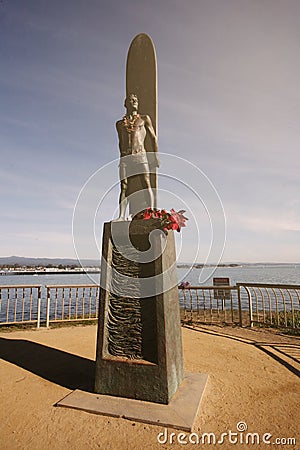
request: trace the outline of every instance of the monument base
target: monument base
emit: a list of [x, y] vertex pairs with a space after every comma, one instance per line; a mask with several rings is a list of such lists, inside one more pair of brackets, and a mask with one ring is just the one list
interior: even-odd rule
[[168, 405], [160, 404], [125, 398], [92, 393], [76, 390], [57, 403], [56, 406], [77, 409], [96, 414], [117, 417], [121, 417], [130, 420], [144, 423], [179, 429], [191, 432], [198, 412], [199, 407], [208, 379], [208, 375], [195, 373], [186, 373], [183, 381]]
[[100, 299], [95, 378], [95, 390], [97, 394], [122, 397], [149, 402], [168, 404], [182, 382], [184, 374], [182, 352], [180, 315], [178, 295], [174, 233], [170, 230], [167, 236], [162, 232], [157, 230], [156, 220], [134, 220], [130, 223], [124, 221], [104, 223]]

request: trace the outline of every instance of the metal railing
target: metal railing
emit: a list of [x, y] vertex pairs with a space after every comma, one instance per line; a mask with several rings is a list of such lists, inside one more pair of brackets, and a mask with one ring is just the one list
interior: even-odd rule
[[300, 285], [271, 284], [251, 283], [237, 283], [237, 287], [247, 293], [248, 306], [250, 326], [257, 324], [268, 326], [272, 326], [290, 329], [300, 329]]
[[[296, 330], [300, 330], [300, 285], [267, 284], [249, 283], [238, 283], [234, 286], [197, 286], [179, 287], [179, 298], [181, 313], [181, 319], [183, 323], [234, 324], [241, 326], [268, 326]], [[6, 325], [22, 323], [32, 323], [39, 327], [44, 323], [47, 327], [52, 323], [56, 322], [97, 320], [98, 314], [99, 292], [100, 287], [96, 285], [48, 285], [44, 287], [39, 285], [11, 286], [0, 286], [0, 325]]]
[[40, 327], [41, 315], [41, 293], [42, 285], [0, 285], [0, 324], [5, 325], [21, 323], [36, 323], [38, 328]]
[[183, 322], [194, 323], [198, 322], [205, 323], [214, 323], [243, 324], [243, 315], [240, 307], [239, 294], [239, 290], [237, 286], [222, 286], [221, 289], [214, 286], [189, 286], [187, 287], [179, 287], [179, 298], [181, 310], [181, 318]]
[[47, 292], [46, 321], [47, 328], [51, 322], [78, 321], [89, 320], [93, 320], [97, 319], [98, 315], [99, 291], [99, 285], [76, 285], [72, 286], [58, 285], [53, 285], [49, 286], [46, 286]]

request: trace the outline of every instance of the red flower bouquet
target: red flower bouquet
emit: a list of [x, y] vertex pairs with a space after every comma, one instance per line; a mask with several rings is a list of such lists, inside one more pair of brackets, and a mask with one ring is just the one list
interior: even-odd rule
[[172, 208], [169, 213], [164, 209], [161, 210], [153, 208], [154, 209], [148, 208], [143, 212], [142, 219], [147, 220], [154, 218], [155, 219], [159, 219], [160, 223], [161, 224], [159, 228], [166, 232], [166, 231], [171, 230], [175, 230], [180, 233], [181, 228], [186, 226], [185, 221], [189, 219], [183, 215], [185, 213], [184, 209], [177, 212]]

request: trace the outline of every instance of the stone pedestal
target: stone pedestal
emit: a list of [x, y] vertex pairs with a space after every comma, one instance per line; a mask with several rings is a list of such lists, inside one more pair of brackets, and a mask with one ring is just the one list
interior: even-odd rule
[[104, 224], [101, 275], [100, 304], [98, 329], [95, 386], [96, 393], [164, 404], [168, 404], [183, 380], [183, 366], [181, 332], [176, 269], [176, 257], [173, 231], [169, 231], [167, 236], [162, 232], [157, 230], [157, 221], [135, 220], [131, 222], [110, 222]]

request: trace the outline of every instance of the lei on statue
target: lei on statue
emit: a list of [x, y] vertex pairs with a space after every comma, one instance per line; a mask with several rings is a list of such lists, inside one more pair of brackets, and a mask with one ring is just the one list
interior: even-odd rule
[[181, 228], [186, 226], [185, 221], [189, 219], [183, 215], [185, 213], [184, 209], [177, 212], [172, 208], [169, 212], [164, 209], [160, 210], [155, 208], [147, 208], [143, 213], [142, 218], [143, 220], [156, 219], [160, 220], [160, 226], [158, 227], [164, 231], [173, 230], [180, 232]]

